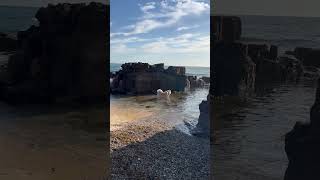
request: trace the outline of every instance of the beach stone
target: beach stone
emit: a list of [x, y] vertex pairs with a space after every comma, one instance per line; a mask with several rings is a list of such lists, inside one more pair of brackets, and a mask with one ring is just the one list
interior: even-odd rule
[[319, 150], [320, 152], [320, 125], [319, 121], [320, 113], [320, 80], [318, 80], [318, 86], [317, 88], [315, 102], [310, 111], [310, 123], [305, 123], [297, 122], [292, 130], [286, 134], [285, 139], [285, 149], [289, 162], [287, 169], [285, 173], [285, 180], [315, 179], [319, 179], [319, 167], [318, 163], [320, 159]]

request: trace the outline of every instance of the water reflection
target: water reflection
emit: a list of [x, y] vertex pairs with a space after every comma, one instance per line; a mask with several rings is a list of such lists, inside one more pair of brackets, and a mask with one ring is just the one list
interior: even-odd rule
[[[247, 99], [235, 98], [226, 99], [222, 102], [215, 102], [215, 117], [216, 123], [214, 145], [214, 161], [216, 179], [228, 179], [238, 177], [238, 179], [262, 178], [265, 179], [282, 179], [287, 165], [287, 158], [284, 149], [284, 134], [291, 130], [296, 121], [305, 121], [309, 119], [309, 110], [314, 100], [315, 85], [311, 83], [305, 83], [296, 85], [270, 85], [266, 88], [259, 89], [256, 96]], [[223, 174], [218, 172], [229, 172]]]
[[[161, 121], [169, 127], [175, 128], [180, 130], [190, 135], [189, 130], [195, 127], [198, 121], [199, 113], [199, 105], [202, 101], [206, 99], [209, 89], [207, 88], [200, 88], [202, 89], [191, 90], [186, 92], [180, 93], [173, 93], [168, 97], [164, 97], [158, 98], [157, 95], [129, 96], [111, 96], [111, 129], [118, 127], [115, 129], [125, 126], [129, 123], [136, 121], [150, 121], [154, 120]], [[121, 119], [115, 118], [121, 114], [129, 114], [121, 117]]]

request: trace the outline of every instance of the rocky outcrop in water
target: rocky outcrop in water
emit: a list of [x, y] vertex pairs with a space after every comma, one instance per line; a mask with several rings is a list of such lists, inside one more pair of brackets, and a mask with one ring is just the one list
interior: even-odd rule
[[193, 131], [193, 134], [199, 136], [209, 137], [210, 131], [210, 105], [209, 94], [207, 97], [207, 100], [202, 101], [199, 106], [200, 114], [198, 121], [198, 123], [196, 127]]
[[213, 60], [214, 58], [213, 71], [214, 75], [213, 80], [213, 96], [234, 95], [238, 95], [244, 92], [249, 92], [254, 90], [255, 76], [255, 71], [256, 65], [246, 53], [243, 44], [234, 42], [232, 43], [221, 41], [214, 44], [213, 51]]
[[171, 66], [166, 69], [164, 68], [164, 64], [160, 64], [150, 65], [147, 63], [126, 63], [121, 66], [123, 68], [114, 74], [112, 79], [111, 88], [111, 93], [136, 94], [148, 94], [155, 93], [159, 89], [165, 90], [180, 91], [184, 91], [187, 85], [187, 77], [185, 74], [185, 67], [177, 67]]
[[18, 32], [17, 44], [18, 48], [16, 53], [12, 55], [9, 59], [7, 72], [10, 78], [9, 80], [0, 80], [2, 82], [11, 82], [2, 85], [2, 95], [6, 100], [19, 102], [24, 100], [29, 102], [38, 101], [50, 101], [59, 98], [67, 98], [83, 100], [103, 100], [106, 95], [106, 71], [105, 64], [108, 59], [107, 44], [109, 36], [108, 29], [106, 25], [109, 8], [101, 3], [79, 4], [66, 4], [50, 5], [47, 7], [39, 9], [35, 16], [39, 22], [39, 26], [32, 26], [25, 31]]
[[290, 180], [313, 179], [320, 179], [319, 171], [319, 167], [320, 155], [319, 156], [320, 148], [320, 87], [320, 79], [318, 79], [318, 85], [316, 95], [315, 102], [310, 111], [310, 123], [305, 123], [297, 122], [293, 129], [288, 133], [286, 134], [285, 141], [285, 149], [289, 162], [288, 167], [285, 174], [285, 180]]
[[[297, 59], [297, 56], [287, 55], [290, 54], [295, 54], [294, 52], [279, 56], [278, 47], [274, 45], [260, 44], [249, 44], [241, 41], [241, 34], [239, 28], [241, 29], [241, 22], [239, 18], [229, 17], [220, 17], [212, 16], [213, 21], [212, 26], [214, 38], [212, 52], [213, 50], [213, 96], [220, 96], [229, 95], [234, 96], [251, 94], [256, 88], [267, 83], [282, 82], [298, 82], [302, 77], [307, 76], [317, 75], [317, 73], [304, 73], [304, 68], [301, 59]], [[299, 57], [304, 56], [310, 52], [306, 49], [297, 49], [296, 52], [299, 52]], [[229, 38], [225, 37], [229, 35]], [[232, 28], [228, 30], [227, 28]]]

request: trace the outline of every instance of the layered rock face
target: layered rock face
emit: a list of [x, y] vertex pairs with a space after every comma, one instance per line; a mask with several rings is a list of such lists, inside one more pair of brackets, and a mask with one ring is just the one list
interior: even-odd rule
[[214, 44], [213, 52], [213, 57], [214, 61], [213, 68], [214, 73], [213, 82], [213, 96], [234, 95], [238, 95], [242, 92], [249, 92], [254, 89], [255, 77], [255, 70], [256, 66], [254, 62], [252, 62], [251, 58], [246, 55], [243, 45], [240, 43], [232, 43], [221, 41]]
[[320, 87], [320, 78], [318, 84], [316, 95], [315, 102], [310, 111], [310, 123], [305, 124], [298, 122], [290, 132], [286, 134], [285, 141], [285, 149], [289, 162], [288, 167], [285, 174], [285, 180], [290, 180], [313, 179], [319, 179], [319, 168], [320, 154], [319, 156], [320, 148]]
[[31, 101], [45, 97], [52, 100], [61, 97], [67, 97], [85, 100], [102, 99], [106, 96], [107, 71], [106, 66], [108, 50], [107, 45], [108, 40], [107, 15], [109, 15], [109, 7], [99, 3], [92, 3], [88, 4], [68, 4], [48, 5], [48, 7], [39, 9], [35, 16], [39, 22], [39, 27], [32, 26], [27, 30], [18, 33], [18, 49], [16, 53], [10, 57], [8, 64], [8, 72], [10, 75], [10, 84], [3, 90], [8, 100], [26, 98]]
[[168, 67], [168, 69], [164, 69], [164, 64], [157, 64], [152, 66], [147, 63], [126, 63], [121, 66], [123, 68], [115, 74], [112, 79], [111, 88], [112, 93], [137, 94], [148, 94], [155, 93], [159, 89], [165, 90], [180, 91], [184, 91], [187, 85], [187, 77], [185, 74], [185, 67]]

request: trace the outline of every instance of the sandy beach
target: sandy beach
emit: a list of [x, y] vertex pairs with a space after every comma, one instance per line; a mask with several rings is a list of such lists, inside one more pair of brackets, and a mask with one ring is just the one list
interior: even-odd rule
[[104, 112], [102, 108], [85, 109], [81, 108], [68, 109], [61, 107], [57, 108], [41, 107], [10, 107], [1, 103], [0, 148], [0, 156], [2, 160], [0, 164], [0, 179], [14, 180], [19, 179], [29, 180], [58, 179], [65, 180], [106, 179], [107, 170], [107, 154], [106, 131], [98, 126], [103, 118]]

